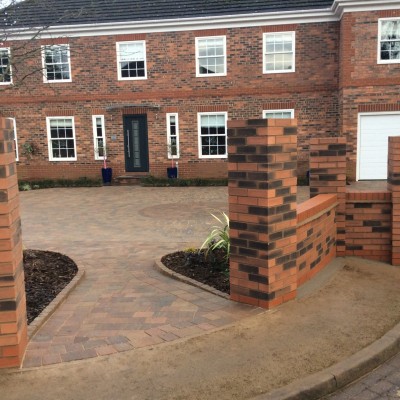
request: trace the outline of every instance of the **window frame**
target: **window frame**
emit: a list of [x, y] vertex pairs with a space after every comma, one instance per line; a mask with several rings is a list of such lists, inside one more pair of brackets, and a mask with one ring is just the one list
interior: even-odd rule
[[[70, 46], [68, 43], [66, 44], [42, 45], [41, 48], [42, 56], [43, 78], [43, 82], [46, 83], [65, 83], [72, 82], [72, 72], [71, 59]], [[52, 80], [52, 79], [49, 80], [47, 75], [47, 71], [46, 54], [45, 52], [47, 48], [52, 48], [55, 47], [65, 47], [67, 50], [68, 55], [69, 79], [56, 79]]]
[[[195, 40], [195, 50], [196, 72], [196, 77], [205, 77], [226, 76], [227, 74], [227, 52], [226, 39], [226, 35], [219, 35], [217, 36], [212, 36], [196, 37]], [[199, 52], [199, 43], [201, 40], [214, 39], [218, 39], [220, 38], [224, 39], [223, 40], [223, 49], [224, 55], [223, 53], [224, 61], [224, 72], [222, 73], [218, 73], [208, 74], [200, 73]]]
[[13, 117], [8, 117], [7, 119], [11, 120], [13, 125], [14, 138], [15, 152], [16, 161], [19, 162], [19, 158], [18, 143], [17, 133], [16, 124], [16, 119]]
[[[382, 60], [381, 57], [381, 43], [382, 23], [384, 21], [389, 21], [400, 20], [400, 17], [390, 17], [388, 18], [382, 18], [378, 19], [378, 27], [377, 48], [377, 63], [380, 64], [396, 64], [400, 63], [400, 59], [392, 59]], [[400, 43], [400, 39], [399, 37], [399, 41]]]
[[[291, 116], [290, 119], [294, 119], [295, 111], [294, 109], [266, 109], [262, 110], [262, 118], [264, 119], [268, 119], [265, 116], [266, 113], [275, 113], [290, 112]], [[281, 119], [280, 117], [279, 119]], [[284, 119], [283, 117], [282, 119]]]
[[[147, 78], [147, 55], [146, 44], [146, 40], [132, 40], [130, 41], [122, 41], [116, 42], [117, 65], [117, 69], [118, 79], [119, 81], [134, 80], [146, 80]], [[145, 73], [144, 77], [122, 77], [121, 69], [119, 64], [123, 61], [120, 61], [120, 52], [119, 48], [120, 44], [131, 44], [134, 43], [141, 43], [143, 44], [144, 62], [144, 73]]]
[[[263, 74], [289, 73], [294, 73], [296, 70], [296, 31], [283, 31], [281, 32], [267, 32], [263, 33], [263, 46], [262, 51], [263, 63]], [[278, 34], [291, 34], [292, 36], [292, 54], [293, 52], [292, 60], [292, 64], [293, 68], [289, 70], [290, 69], [267, 71], [266, 66], [266, 58], [267, 54], [266, 49], [266, 40], [267, 36], [276, 35]], [[267, 53], [270, 54], [281, 54], [279, 53]]]
[[94, 148], [95, 160], [104, 160], [107, 156], [106, 151], [102, 153], [106, 155], [100, 156], [98, 151], [97, 149], [99, 148], [98, 143], [98, 139], [101, 139], [100, 138], [97, 134], [97, 126], [96, 122], [97, 118], [101, 118], [102, 134], [101, 138], [103, 141], [103, 149], [105, 148], [106, 148], [106, 144], [105, 123], [105, 119], [104, 115], [92, 115], [92, 120], [93, 138]]
[[[179, 130], [179, 120], [178, 113], [167, 113], [166, 115], [167, 131], [167, 137], [168, 155], [168, 159], [179, 159], [180, 157], [180, 151]], [[171, 154], [170, 142], [171, 144], [171, 128], [170, 119], [173, 115], [175, 117], [176, 125], [176, 134], [174, 135], [176, 138], [176, 157]]]
[[[9, 64], [10, 70], [9, 68], [10, 82], [1, 82], [0, 80], [0, 85], [10, 85], [13, 83], [12, 66], [13, 65]], [[5, 50], [6, 52], [7, 50], [8, 59], [10, 63], [11, 55], [11, 48], [9, 47], [0, 47], [0, 52]]]
[[[198, 126], [198, 154], [200, 159], [224, 159], [228, 157], [228, 143], [227, 128], [228, 112], [198, 112], [197, 114]], [[202, 146], [201, 137], [202, 139], [201, 130], [201, 116], [203, 116], [204, 115], [224, 115], [225, 121], [225, 148], [226, 150], [224, 155], [202, 155]]]
[[[53, 116], [49, 117], [46, 117], [47, 137], [48, 152], [49, 156], [49, 161], [61, 162], [69, 161], [67, 162], [73, 161], [77, 161], [77, 150], [76, 141], [75, 122], [75, 118], [72, 116]], [[59, 119], [71, 119], [72, 123], [72, 128], [74, 145], [75, 155], [74, 157], [64, 157], [60, 158], [56, 157], [53, 157], [52, 150], [52, 140], [58, 140], [56, 139], [52, 139], [51, 136], [51, 132], [50, 121], [52, 120], [56, 120]]]

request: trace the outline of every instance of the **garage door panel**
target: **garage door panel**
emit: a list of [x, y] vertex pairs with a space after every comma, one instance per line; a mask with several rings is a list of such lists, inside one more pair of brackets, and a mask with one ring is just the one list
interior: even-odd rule
[[388, 136], [400, 136], [400, 112], [399, 114], [369, 115], [360, 115], [359, 140], [358, 168], [359, 174], [359, 179], [363, 180], [376, 179], [387, 179]]

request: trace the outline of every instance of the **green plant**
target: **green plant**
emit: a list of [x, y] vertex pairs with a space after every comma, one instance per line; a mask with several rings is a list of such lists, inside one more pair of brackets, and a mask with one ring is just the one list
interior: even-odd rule
[[31, 185], [28, 183], [23, 183], [25, 184], [21, 184], [19, 187], [19, 190], [22, 191], [28, 191], [32, 189]]
[[200, 178], [184, 179], [180, 178], [176, 179], [158, 178], [150, 175], [141, 179], [141, 185], [149, 187], [163, 187], [174, 186], [178, 187], [197, 186], [227, 186], [227, 179], [208, 179]]
[[26, 158], [30, 160], [35, 153], [37, 153], [37, 148], [35, 144], [31, 142], [26, 142], [22, 144], [22, 153]]
[[206, 256], [208, 256], [210, 252], [214, 252], [221, 249], [225, 252], [225, 259], [226, 263], [228, 263], [230, 251], [229, 221], [229, 217], [223, 212], [221, 212], [221, 217], [211, 214], [218, 222], [219, 224], [218, 226], [214, 226], [212, 230], [202, 245], [201, 250], [206, 249]]

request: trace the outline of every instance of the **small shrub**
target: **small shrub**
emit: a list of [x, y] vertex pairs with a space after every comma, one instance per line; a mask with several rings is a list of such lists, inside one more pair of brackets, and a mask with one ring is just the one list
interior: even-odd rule
[[51, 180], [49, 179], [29, 181], [19, 181], [19, 190], [24, 191], [34, 189], [34, 190], [41, 189], [61, 187], [96, 187], [102, 185], [101, 179], [92, 179], [85, 177], [81, 177], [76, 180], [64, 179]]
[[201, 186], [203, 187], [210, 186], [227, 186], [228, 182], [227, 179], [206, 179], [200, 178], [184, 179], [178, 178], [176, 179], [160, 178], [152, 176], [148, 176], [141, 179], [141, 185], [148, 187], [169, 187], [167, 186], [176, 187]]
[[219, 269], [223, 269], [227, 270], [229, 267], [230, 241], [229, 230], [229, 217], [223, 212], [221, 212], [221, 217], [211, 214], [218, 222], [220, 224], [218, 226], [214, 226], [212, 230], [202, 245], [200, 250], [205, 250], [205, 256]]

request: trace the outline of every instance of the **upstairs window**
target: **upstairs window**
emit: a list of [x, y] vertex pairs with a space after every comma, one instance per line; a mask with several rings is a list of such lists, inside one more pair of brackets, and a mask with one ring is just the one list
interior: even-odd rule
[[400, 63], [400, 19], [383, 19], [379, 21], [379, 40], [378, 59], [378, 63]]
[[196, 38], [196, 76], [200, 77], [203, 76], [222, 76], [226, 75], [227, 68], [226, 67], [226, 36], [218, 36], [216, 37], [210, 37]]
[[118, 80], [132, 80], [147, 79], [146, 64], [146, 50], [145, 41], [134, 41], [130, 42], [121, 42], [117, 43], [118, 76]]
[[266, 119], [293, 119], [294, 117], [294, 110], [292, 109], [283, 109], [279, 110], [263, 110], [263, 118]]
[[42, 46], [43, 60], [44, 82], [71, 82], [71, 75], [70, 54], [69, 45], [53, 45], [49, 46]]
[[281, 32], [277, 33], [264, 33], [263, 38], [263, 73], [289, 73], [295, 71], [295, 32]]
[[166, 115], [167, 119], [167, 135], [168, 155], [169, 159], [175, 158], [173, 159], [179, 158], [179, 132], [178, 113], [169, 113]]
[[0, 85], [4, 85], [11, 84], [12, 82], [11, 74], [10, 53], [10, 49], [8, 48], [0, 48]]
[[74, 161], [77, 159], [76, 154], [75, 131], [74, 126], [74, 117], [47, 117], [47, 128], [48, 136], [49, 158], [50, 161]]
[[209, 113], [198, 113], [199, 144], [199, 158], [227, 158], [227, 113], [225, 112], [221, 113], [211, 112]]
[[93, 129], [94, 142], [95, 160], [103, 160], [106, 155], [106, 143], [105, 130], [104, 115], [92, 115]]

